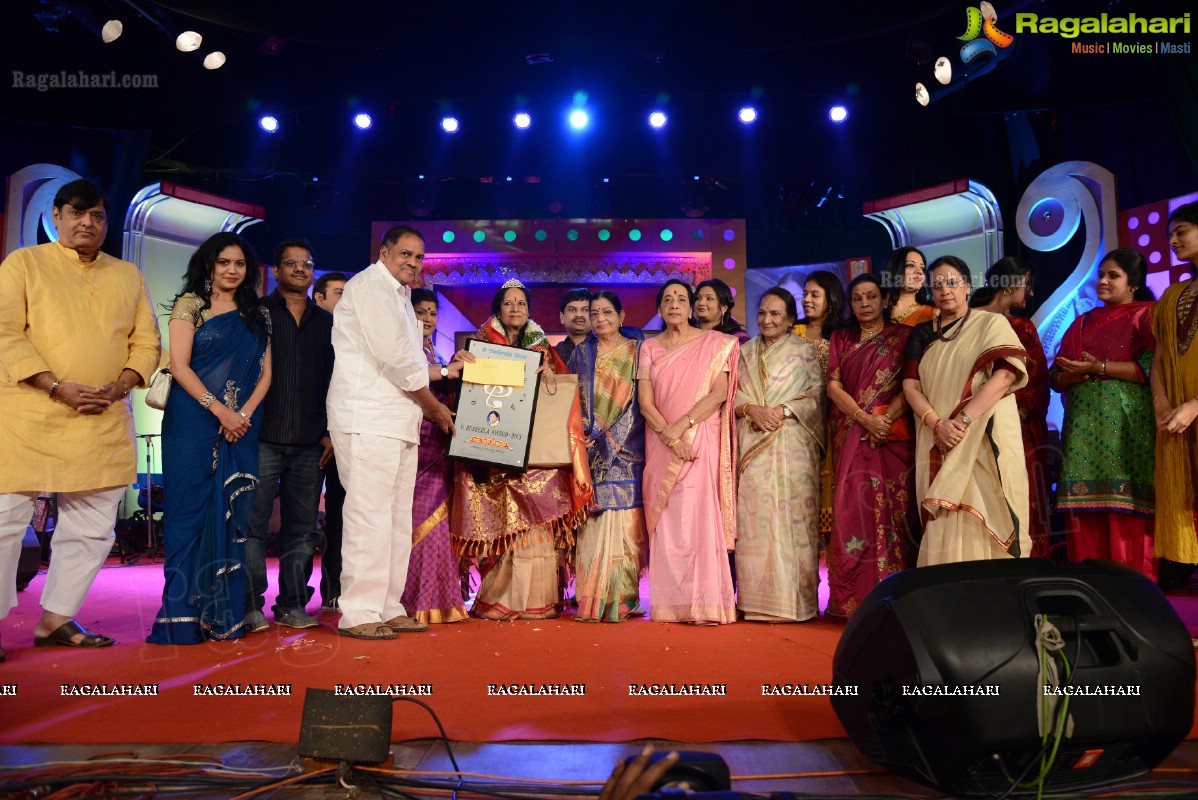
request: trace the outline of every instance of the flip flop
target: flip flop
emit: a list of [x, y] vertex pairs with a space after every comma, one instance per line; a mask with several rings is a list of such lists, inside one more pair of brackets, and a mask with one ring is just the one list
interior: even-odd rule
[[379, 640], [394, 639], [398, 636], [388, 625], [381, 623], [367, 623], [351, 628], [338, 628], [338, 635], [367, 640]]
[[[70, 620], [45, 637], [34, 636], [34, 647], [44, 647], [63, 646], [81, 648], [99, 648], [111, 646], [116, 643], [114, 639], [102, 635], [90, 633], [74, 620]], [[72, 637], [79, 634], [83, 634], [84, 638], [78, 642], [72, 641]]]
[[423, 623], [410, 617], [401, 615], [383, 623], [397, 633], [410, 633], [426, 631], [429, 627], [427, 623]]

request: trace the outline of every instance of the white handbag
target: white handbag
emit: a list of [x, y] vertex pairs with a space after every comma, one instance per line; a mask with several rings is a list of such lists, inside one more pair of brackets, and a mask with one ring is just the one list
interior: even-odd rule
[[145, 399], [146, 405], [155, 409], [164, 410], [168, 400], [173, 379], [170, 372], [169, 363], [156, 372], [152, 378]]

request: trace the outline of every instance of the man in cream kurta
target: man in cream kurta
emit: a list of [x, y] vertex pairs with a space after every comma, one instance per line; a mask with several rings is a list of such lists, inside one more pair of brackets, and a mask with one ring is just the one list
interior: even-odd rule
[[347, 281], [335, 315], [332, 338], [335, 355], [334, 367], [327, 397], [328, 425], [346, 497], [344, 505], [339, 634], [368, 639], [391, 639], [399, 632], [422, 631], [428, 627], [405, 615], [401, 602], [412, 545], [412, 509], [421, 419], [426, 416], [448, 433], [453, 431], [451, 412], [431, 394], [419, 323], [412, 308], [409, 287], [419, 273], [426, 249], [421, 233], [407, 226], [394, 226], [383, 236], [379, 261]]
[[56, 196], [52, 213], [59, 241], [18, 249], [0, 264], [0, 435], [5, 443], [5, 457], [0, 460], [0, 619], [16, 605], [15, 577], [22, 539], [40, 491], [58, 492], [59, 518], [53, 541], [53, 556], [41, 600], [44, 613], [32, 632], [36, 646], [102, 647], [114, 643], [110, 638], [89, 633], [72, 621], [111, 548], [117, 506], [127, 486], [136, 479], [136, 457], [129, 391], [144, 384], [159, 362], [160, 346], [158, 329], [144, 281], [136, 266], [99, 251], [107, 230], [107, 201], [100, 189], [87, 180], [67, 183]]

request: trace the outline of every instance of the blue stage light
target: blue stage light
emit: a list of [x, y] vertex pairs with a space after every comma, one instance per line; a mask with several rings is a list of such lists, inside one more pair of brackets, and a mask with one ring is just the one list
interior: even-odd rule
[[531, 123], [531, 117], [528, 113], [520, 112], [515, 115], [513, 119], [514, 125], [519, 129], [526, 129], [530, 127]]
[[279, 121], [273, 116], [266, 115], [259, 120], [259, 125], [264, 132], [273, 133], [279, 129]]
[[744, 124], [750, 124], [756, 121], [757, 117], [757, 112], [755, 108], [751, 106], [741, 107], [738, 113], [739, 120]]
[[667, 121], [667, 116], [662, 111], [654, 111], [649, 116], [649, 123], [654, 129], [659, 129], [665, 126]]
[[363, 130], [369, 129], [372, 125], [372, 119], [370, 115], [366, 113], [359, 113], [353, 117], [353, 121], [356, 127]]
[[569, 123], [574, 129], [579, 130], [586, 128], [589, 123], [589, 117], [586, 111], [580, 109], [576, 109], [569, 114]]
[[837, 105], [830, 108], [828, 114], [830, 120], [835, 123], [842, 123], [847, 119], [848, 113], [847, 108], [841, 105]]
[[459, 129], [459, 121], [453, 117], [444, 117], [440, 123], [443, 130], [448, 133], [456, 133]]

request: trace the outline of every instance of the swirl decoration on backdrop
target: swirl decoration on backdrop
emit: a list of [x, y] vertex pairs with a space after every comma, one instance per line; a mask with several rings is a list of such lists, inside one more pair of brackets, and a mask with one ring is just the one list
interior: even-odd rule
[[[1047, 355], [1051, 359], [1058, 349], [1062, 336], [1076, 317], [1096, 306], [1095, 279], [1102, 255], [1117, 246], [1117, 213], [1114, 175], [1102, 166], [1084, 161], [1070, 161], [1053, 166], [1035, 178], [1025, 191], [1019, 203], [1016, 217], [1017, 229], [1021, 241], [1034, 251], [1047, 252], [1056, 250], [1070, 242], [1084, 224], [1084, 249], [1073, 271], [1042, 304], [1033, 318]], [[1048, 419], [1050, 426], [1059, 429], [1063, 410], [1059, 395], [1053, 393]]]
[[53, 199], [60, 188], [82, 176], [71, 170], [54, 164], [39, 163], [27, 166], [12, 174], [8, 181], [6, 231], [6, 250], [4, 256], [21, 247], [39, 244], [38, 229], [42, 229], [49, 241], [57, 240], [57, 231], [52, 218]]

